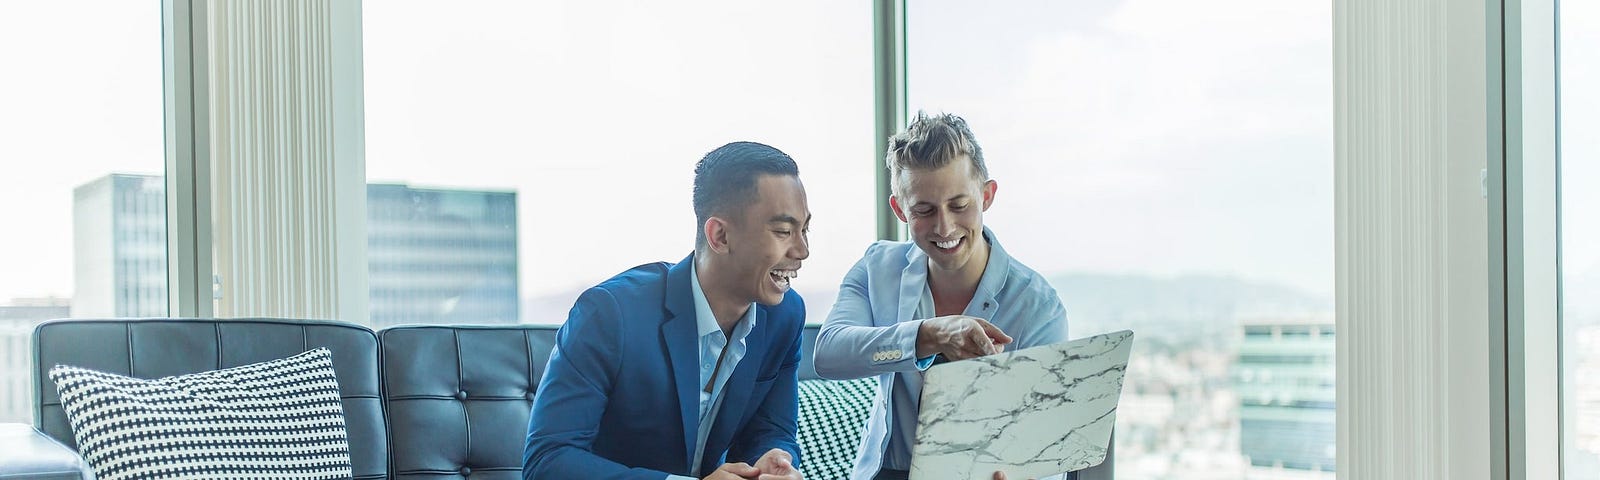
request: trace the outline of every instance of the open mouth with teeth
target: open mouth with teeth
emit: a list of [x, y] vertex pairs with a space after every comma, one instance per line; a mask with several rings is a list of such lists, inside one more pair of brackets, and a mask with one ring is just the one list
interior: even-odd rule
[[781, 290], [785, 290], [789, 288], [791, 279], [798, 277], [798, 270], [797, 269], [774, 269], [769, 271], [769, 276], [777, 287]]
[[964, 237], [943, 241], [935, 241], [931, 242], [936, 248], [943, 252], [950, 253], [957, 249], [964, 240]]

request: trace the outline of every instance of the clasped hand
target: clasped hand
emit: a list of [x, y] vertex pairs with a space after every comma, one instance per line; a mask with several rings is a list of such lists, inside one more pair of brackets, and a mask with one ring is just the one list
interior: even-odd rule
[[736, 480], [740, 479], [763, 480], [801, 480], [801, 473], [793, 467], [789, 453], [781, 449], [774, 448], [759, 458], [754, 466], [742, 462], [724, 464], [715, 471], [703, 479], [708, 480]]

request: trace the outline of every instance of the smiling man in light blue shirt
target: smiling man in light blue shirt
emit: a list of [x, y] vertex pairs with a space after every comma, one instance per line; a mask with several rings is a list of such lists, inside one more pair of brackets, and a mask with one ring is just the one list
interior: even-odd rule
[[891, 138], [887, 161], [894, 192], [888, 201], [895, 214], [910, 226], [911, 242], [876, 242], [845, 276], [838, 298], [818, 335], [813, 361], [818, 375], [836, 380], [878, 375], [880, 386], [851, 478], [855, 480], [906, 479], [916, 432], [923, 371], [939, 360], [958, 360], [1063, 341], [1066, 337], [1066, 314], [1057, 293], [1043, 277], [1006, 253], [991, 230], [983, 226], [982, 215], [993, 203], [998, 184], [989, 178], [980, 148], [964, 120], [952, 115], [930, 116], [920, 113], [906, 131]]

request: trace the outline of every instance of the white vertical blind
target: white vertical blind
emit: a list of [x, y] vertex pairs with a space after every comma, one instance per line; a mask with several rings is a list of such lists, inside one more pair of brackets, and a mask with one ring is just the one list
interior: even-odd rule
[[[360, 146], [359, 2], [318, 0], [260, 1], [211, 1], [210, 5], [213, 178], [213, 225], [215, 268], [221, 282], [216, 314], [223, 317], [264, 316], [365, 321], [364, 168]], [[354, 68], [357, 82], [342, 81]]]
[[1486, 28], [1485, 2], [1441, 0], [1340, 0], [1335, 2], [1335, 82], [1338, 476], [1350, 479], [1389, 478], [1419, 479], [1490, 478], [1490, 418], [1488, 283], [1488, 211], [1478, 178], [1488, 159]]

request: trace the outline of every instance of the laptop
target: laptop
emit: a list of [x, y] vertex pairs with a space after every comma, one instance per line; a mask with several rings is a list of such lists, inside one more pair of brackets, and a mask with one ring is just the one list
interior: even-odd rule
[[917, 430], [909, 476], [910, 480], [957, 479], [991, 479], [994, 471], [1003, 470], [1012, 479], [1041, 478], [1097, 465], [1104, 461], [1115, 421], [1115, 412], [1131, 350], [1133, 333], [1126, 330], [1060, 343], [936, 365], [925, 371]]

